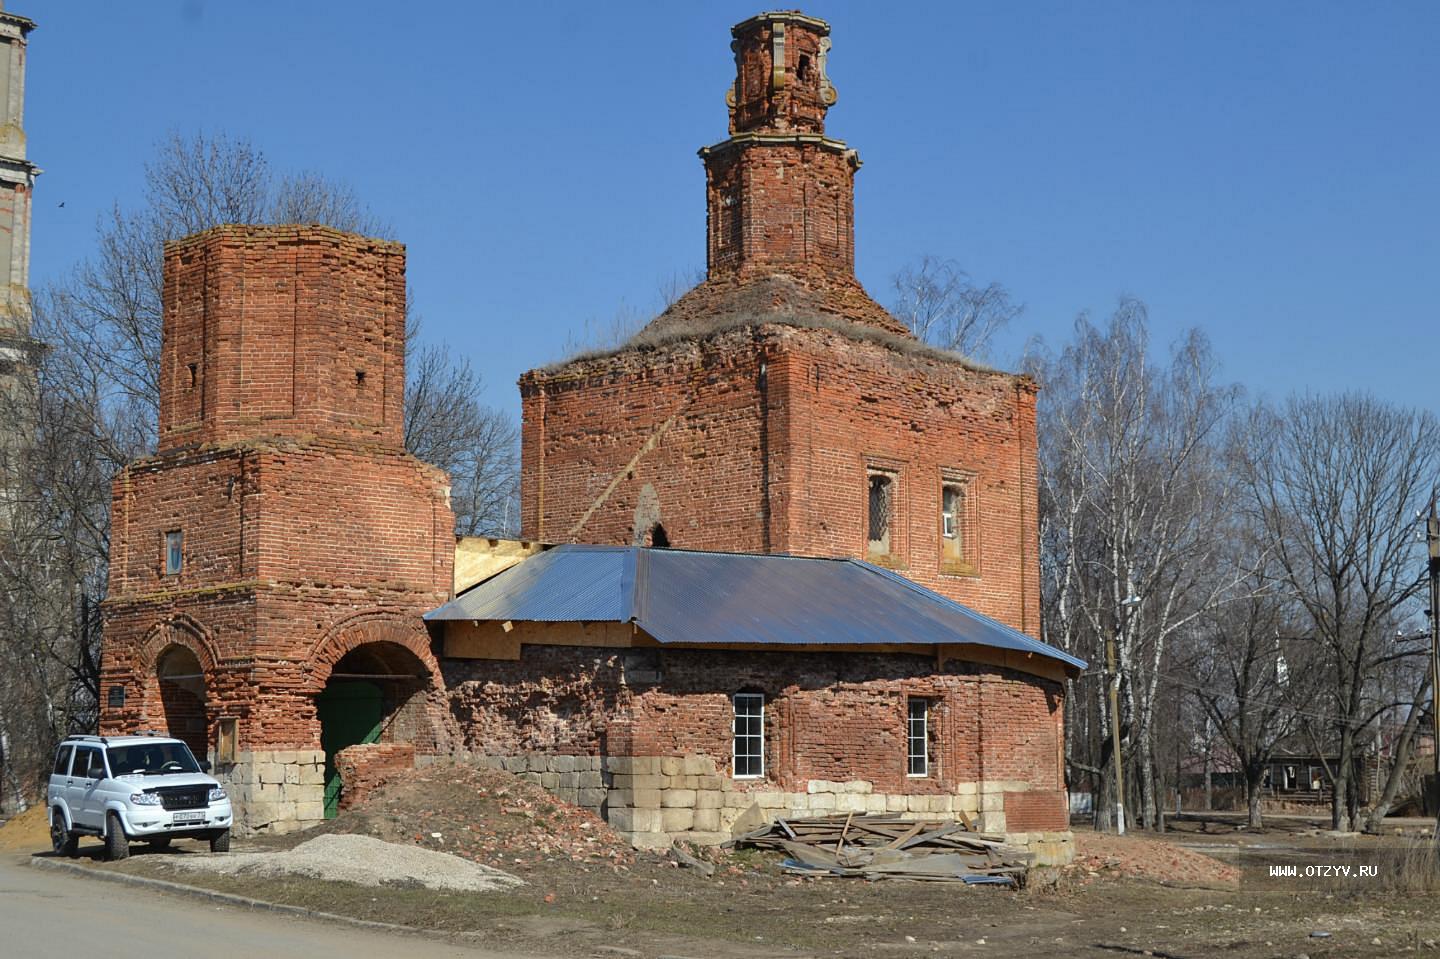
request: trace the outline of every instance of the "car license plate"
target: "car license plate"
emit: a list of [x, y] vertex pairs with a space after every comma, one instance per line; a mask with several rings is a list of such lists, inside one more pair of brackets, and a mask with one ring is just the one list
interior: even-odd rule
[[172, 822], [177, 824], [186, 823], [196, 823], [204, 821], [205, 812], [196, 811], [194, 812], [177, 812], [172, 815]]

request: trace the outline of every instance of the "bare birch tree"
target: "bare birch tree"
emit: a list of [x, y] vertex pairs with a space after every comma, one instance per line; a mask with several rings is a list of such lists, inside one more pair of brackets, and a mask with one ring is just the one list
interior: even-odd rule
[[1006, 287], [994, 282], [982, 287], [975, 284], [956, 262], [925, 255], [914, 266], [906, 266], [891, 279], [896, 294], [891, 309], [919, 340], [978, 359], [987, 355], [992, 338], [1022, 312], [1023, 307], [1015, 303]]
[[[1041, 514], [1047, 638], [1097, 664], [1105, 662], [1106, 642], [1115, 642], [1124, 756], [1113, 757], [1108, 736], [1089, 736], [1098, 753], [1093, 764], [1111, 784], [1116, 762], [1131, 770], [1141, 823], [1150, 828], [1159, 823], [1155, 746], [1160, 690], [1170, 642], [1236, 588], [1234, 572], [1216, 570], [1221, 545], [1216, 532], [1234, 496], [1218, 454], [1222, 430], [1238, 399], [1237, 388], [1217, 385], [1208, 342], [1194, 330], [1177, 343], [1166, 366], [1150, 358], [1146, 309], [1138, 300], [1123, 300], [1103, 330], [1083, 316], [1076, 322], [1073, 341], [1055, 358], [1039, 358], [1031, 365], [1042, 385], [1040, 412]], [[1104, 683], [1093, 682], [1077, 693], [1089, 697], [1093, 724], [1108, 730], [1110, 719]], [[1097, 825], [1113, 824], [1113, 794], [1096, 803]]]

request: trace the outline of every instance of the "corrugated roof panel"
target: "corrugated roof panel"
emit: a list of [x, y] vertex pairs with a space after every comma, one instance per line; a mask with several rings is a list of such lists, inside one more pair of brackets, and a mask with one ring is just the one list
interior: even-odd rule
[[426, 616], [429, 620], [635, 621], [660, 643], [788, 645], [908, 645], [975, 644], [1043, 656], [1080, 670], [1084, 662], [879, 567], [854, 560], [573, 545], [558, 547], [507, 570]]

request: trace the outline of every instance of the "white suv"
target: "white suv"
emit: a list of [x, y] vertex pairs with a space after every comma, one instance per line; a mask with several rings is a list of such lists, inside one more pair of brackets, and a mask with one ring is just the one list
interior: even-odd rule
[[203, 771], [209, 765], [198, 763], [186, 744], [180, 740], [150, 736], [70, 736], [58, 747], [47, 794], [52, 844], [57, 854], [75, 855], [81, 834], [104, 838], [107, 860], [125, 859], [130, 839], [142, 840], [162, 849], [174, 838], [208, 839], [212, 853], [228, 851], [233, 814], [229, 798], [218, 782]]

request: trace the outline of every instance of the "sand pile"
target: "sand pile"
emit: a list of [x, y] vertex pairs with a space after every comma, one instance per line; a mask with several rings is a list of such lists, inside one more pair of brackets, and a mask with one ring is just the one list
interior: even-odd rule
[[240, 853], [190, 856], [176, 855], [159, 860], [168, 866], [258, 877], [293, 875], [372, 886], [395, 886], [472, 891], [492, 891], [524, 884], [522, 880], [507, 873], [456, 856], [412, 846], [389, 843], [364, 835], [328, 834], [311, 839], [285, 851], [269, 853]]

